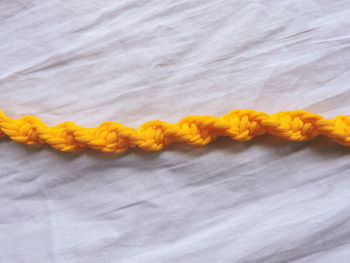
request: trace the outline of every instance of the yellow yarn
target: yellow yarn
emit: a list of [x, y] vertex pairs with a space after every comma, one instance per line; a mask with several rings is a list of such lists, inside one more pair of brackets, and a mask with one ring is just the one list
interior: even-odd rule
[[175, 125], [159, 120], [149, 121], [140, 126], [138, 130], [115, 122], [108, 121], [95, 128], [86, 128], [79, 126], [72, 122], [65, 122], [53, 127], [47, 126], [39, 118], [32, 116], [26, 116], [16, 120], [8, 117], [0, 110], [0, 137], [7, 135], [14, 141], [32, 145], [37, 145], [45, 143], [60, 151], [74, 152], [82, 150], [88, 147], [97, 150], [105, 152], [120, 153], [131, 147], [137, 147], [149, 151], [158, 151], [164, 149], [173, 142], [183, 142], [194, 145], [202, 146], [207, 144], [219, 136], [228, 136], [237, 141], [248, 141], [254, 137], [268, 133], [293, 141], [305, 141], [320, 135], [326, 136], [345, 146], [350, 146], [350, 116], [338, 116], [333, 119], [325, 119], [319, 115], [300, 110], [292, 111], [282, 111], [278, 113], [269, 115], [265, 113], [246, 109], [238, 109], [219, 117], [194, 115], [185, 117]]

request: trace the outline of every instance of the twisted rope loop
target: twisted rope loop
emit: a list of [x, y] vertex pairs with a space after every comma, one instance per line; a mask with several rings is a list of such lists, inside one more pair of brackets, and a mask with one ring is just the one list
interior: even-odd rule
[[137, 147], [149, 151], [158, 151], [167, 147], [173, 142], [184, 142], [188, 144], [202, 146], [209, 143], [219, 136], [228, 136], [237, 141], [248, 141], [255, 137], [266, 133], [275, 135], [291, 141], [307, 141], [319, 135], [326, 136], [345, 146], [350, 146], [350, 116], [341, 115], [333, 119], [325, 119], [319, 115], [300, 110], [292, 111], [284, 111], [274, 114], [268, 114], [252, 110], [238, 109], [219, 117], [194, 115], [185, 117], [175, 125], [159, 120], [149, 121], [140, 126], [138, 130], [115, 122], [108, 121], [95, 128], [84, 128], [72, 122], [65, 122], [53, 127], [47, 126], [39, 118], [32, 116], [26, 116], [19, 119], [12, 119], [8, 117], [0, 110], [0, 137], [7, 136], [14, 141], [31, 145], [49, 144], [54, 148], [61, 151], [74, 152], [89, 148], [105, 152], [118, 153], [125, 151], [130, 147]]

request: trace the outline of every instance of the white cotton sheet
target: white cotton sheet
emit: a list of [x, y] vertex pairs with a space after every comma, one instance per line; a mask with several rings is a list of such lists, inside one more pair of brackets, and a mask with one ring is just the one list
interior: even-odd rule
[[[165, 151], [154, 153], [133, 149], [121, 155], [109, 155], [89, 150], [82, 153], [61, 153], [47, 146], [32, 147], [1, 139], [0, 144], [0, 263], [23, 263], [52, 262], [58, 263], [161, 262], [350, 262], [350, 150], [325, 138], [319, 138], [303, 143], [288, 142], [272, 136], [263, 136], [246, 143], [238, 143], [222, 137], [203, 148], [176, 143]], [[146, 121], [158, 119], [176, 124], [184, 116], [195, 114], [220, 116], [234, 109], [247, 108], [272, 113], [284, 110], [304, 109], [331, 118], [341, 114], [350, 114], [350, 2], [346, 0], [247, 1], [191, 0], [116, 1], [2, 0], [0, 4], [0, 108], [10, 117], [16, 118], [26, 115], [35, 115], [51, 126], [69, 120], [86, 127], [94, 127], [107, 120], [115, 121], [136, 128]]]

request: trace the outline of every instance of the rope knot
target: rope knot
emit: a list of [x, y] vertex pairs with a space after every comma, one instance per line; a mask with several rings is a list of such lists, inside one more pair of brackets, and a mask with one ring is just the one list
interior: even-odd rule
[[333, 129], [329, 132], [328, 131], [329, 136], [336, 140], [337, 142], [346, 146], [350, 146], [350, 116], [340, 115], [341, 116], [337, 116], [334, 120], [333, 119], [334, 125]]
[[39, 118], [31, 116], [27, 116], [21, 118], [17, 120], [8, 120], [6, 123], [5, 121], [1, 123], [3, 133], [7, 134], [14, 141], [23, 143], [31, 145], [38, 145], [43, 143], [39, 136], [38, 127], [45, 125], [39, 120]]
[[165, 148], [173, 141], [171, 137], [169, 132], [167, 133], [168, 128], [172, 128], [173, 125], [167, 123], [162, 121], [157, 120], [155, 121], [151, 121], [147, 122], [140, 126], [138, 130], [138, 134], [140, 134], [143, 139], [143, 141], [138, 144], [138, 146], [145, 150], [150, 151], [158, 151]]
[[49, 144], [54, 148], [62, 151], [69, 152], [74, 152], [79, 151], [85, 148], [85, 145], [79, 142], [75, 139], [74, 132], [85, 128], [79, 126], [72, 122], [65, 122], [53, 127], [43, 126], [38, 127], [38, 132], [41, 139]]
[[131, 136], [136, 132], [133, 128], [123, 126], [122, 124], [110, 121], [106, 121], [96, 128], [92, 128], [83, 130], [79, 130], [74, 133], [77, 141], [87, 144], [89, 147], [105, 152], [119, 153], [123, 152], [129, 148], [127, 147], [134, 146], [134, 142], [135, 136]]
[[263, 122], [263, 123], [271, 134], [278, 134], [278, 136], [294, 141], [303, 141], [311, 139], [318, 135], [319, 135], [318, 127], [316, 123], [322, 117], [316, 114], [312, 114], [301, 110], [295, 111], [282, 111], [276, 114], [271, 114], [269, 119]]
[[265, 113], [252, 110], [242, 110], [238, 109], [231, 112], [220, 117], [219, 120], [227, 124], [227, 128], [224, 130], [222, 135], [230, 136], [233, 139], [239, 141], [247, 141], [251, 140], [255, 136], [261, 135], [266, 132], [264, 126], [261, 122], [268, 118], [268, 115]]
[[179, 141], [183, 141], [189, 144], [203, 146], [215, 139], [218, 135], [214, 126], [218, 121], [217, 117], [209, 116], [203, 116], [191, 115], [193, 116], [188, 116], [182, 119], [177, 125], [181, 131], [181, 135], [178, 137]]

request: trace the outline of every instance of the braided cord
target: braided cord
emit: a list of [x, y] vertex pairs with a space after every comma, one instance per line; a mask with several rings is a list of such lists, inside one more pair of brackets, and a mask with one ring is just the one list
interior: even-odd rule
[[159, 120], [149, 121], [140, 126], [138, 130], [128, 127], [116, 122], [108, 121], [95, 128], [84, 128], [72, 122], [66, 122], [50, 127], [43, 123], [38, 117], [26, 116], [19, 119], [12, 119], [8, 117], [0, 110], [0, 137], [7, 135], [14, 141], [31, 145], [37, 145], [47, 143], [57, 150], [69, 152], [74, 152], [89, 148], [104, 152], [119, 153], [136, 146], [146, 151], [158, 151], [164, 149], [173, 142], [184, 142], [188, 144], [202, 146], [207, 144], [219, 136], [228, 136], [237, 141], [248, 141], [255, 137], [266, 133], [275, 135], [291, 141], [305, 141], [320, 135], [326, 136], [345, 146], [350, 146], [350, 116], [341, 115], [331, 119], [325, 119], [320, 115], [301, 110], [291, 111], [282, 111], [278, 113], [269, 115], [265, 113], [246, 109], [238, 109], [219, 117], [194, 115], [185, 117], [175, 125]]

